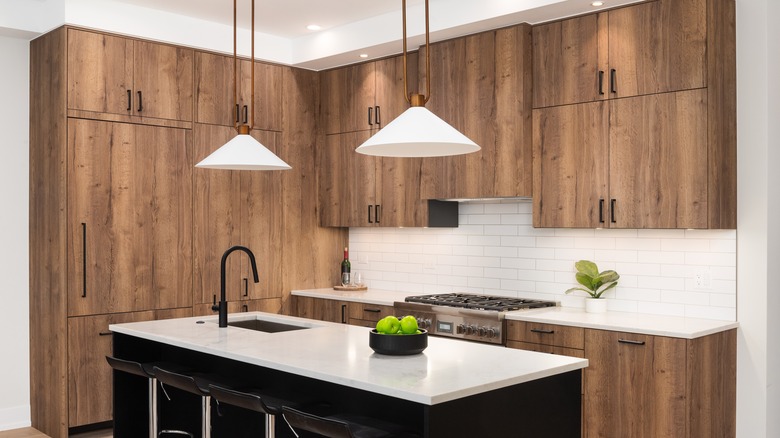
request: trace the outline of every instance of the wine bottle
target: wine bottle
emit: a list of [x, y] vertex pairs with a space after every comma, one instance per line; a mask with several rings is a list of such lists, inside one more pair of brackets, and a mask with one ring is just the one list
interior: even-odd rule
[[347, 286], [350, 284], [350, 280], [351, 264], [348, 257], [348, 249], [346, 246], [344, 249], [344, 258], [341, 264], [341, 282], [343, 286]]

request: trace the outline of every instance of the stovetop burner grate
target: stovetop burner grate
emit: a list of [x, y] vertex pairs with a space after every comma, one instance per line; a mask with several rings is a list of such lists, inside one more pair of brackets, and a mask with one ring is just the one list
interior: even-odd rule
[[406, 302], [411, 302], [443, 306], [456, 307], [479, 310], [506, 311], [554, 306], [557, 304], [551, 301], [535, 300], [520, 298], [505, 297], [462, 293], [450, 293], [448, 294], [440, 294], [412, 296], [406, 298]]

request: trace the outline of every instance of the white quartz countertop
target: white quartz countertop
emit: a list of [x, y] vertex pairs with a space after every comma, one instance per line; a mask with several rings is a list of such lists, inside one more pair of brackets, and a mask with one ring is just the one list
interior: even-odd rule
[[111, 331], [294, 374], [429, 405], [440, 403], [587, 367], [587, 360], [429, 336], [427, 349], [421, 354], [406, 356], [391, 356], [375, 354], [368, 344], [370, 329], [361, 327], [259, 312], [229, 315], [229, 321], [258, 318], [264, 320], [308, 327], [308, 329], [273, 333], [265, 333], [236, 327], [218, 328], [216, 316], [173, 319], [110, 325]]
[[739, 327], [737, 322], [680, 317], [609, 311], [604, 313], [586, 313], [583, 309], [561, 307], [515, 311], [506, 313], [506, 319], [581, 327], [588, 328], [681, 338], [692, 339], [732, 329]]
[[370, 304], [392, 306], [395, 301], [404, 301], [406, 297], [414, 294], [406, 292], [402, 292], [374, 289], [370, 289], [362, 291], [339, 291], [332, 288], [319, 288], [321, 289], [299, 290], [294, 290], [290, 293], [294, 295], [317, 298], [355, 302]]

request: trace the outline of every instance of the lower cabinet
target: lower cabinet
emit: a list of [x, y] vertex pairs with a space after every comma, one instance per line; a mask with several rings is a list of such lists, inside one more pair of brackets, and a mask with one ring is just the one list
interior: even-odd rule
[[192, 316], [192, 307], [173, 309], [77, 317], [68, 318], [68, 427], [76, 427], [113, 420], [112, 403], [112, 370], [106, 361], [105, 357], [112, 354], [113, 344], [109, 325], [158, 319], [178, 318]]
[[346, 323], [348, 319], [348, 302], [335, 300], [297, 296], [293, 296], [293, 315], [295, 316], [312, 319], [340, 323]]
[[507, 347], [587, 358], [590, 364], [583, 372], [583, 437], [624, 438], [684, 437], [689, 438], [734, 437], [736, 417], [736, 331], [732, 330], [692, 339], [677, 338], [516, 321], [507, 321]]
[[393, 306], [378, 305], [309, 297], [293, 296], [294, 305], [293, 306], [295, 316], [339, 323], [344, 323], [373, 328], [378, 320], [385, 316], [394, 314], [394, 310]]

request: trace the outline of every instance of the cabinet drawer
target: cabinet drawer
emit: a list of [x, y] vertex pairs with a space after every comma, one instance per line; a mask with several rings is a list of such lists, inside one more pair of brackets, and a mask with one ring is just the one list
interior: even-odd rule
[[584, 351], [585, 350], [540, 344], [525, 342], [511, 341], [507, 341], [507, 347], [512, 348], [559, 355], [562, 355], [580, 358], [585, 358]]
[[376, 322], [383, 317], [394, 314], [394, 308], [391, 306], [380, 305], [361, 303], [349, 303], [349, 318]]
[[558, 325], [536, 323], [512, 320], [507, 322], [507, 341], [514, 341], [577, 349], [584, 350], [584, 329], [579, 327], [564, 326]]

